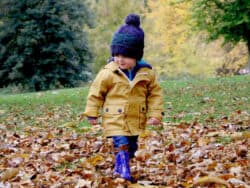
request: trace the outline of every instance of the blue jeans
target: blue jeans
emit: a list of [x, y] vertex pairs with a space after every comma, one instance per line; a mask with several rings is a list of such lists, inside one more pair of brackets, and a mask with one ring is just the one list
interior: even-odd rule
[[128, 147], [128, 151], [129, 157], [130, 159], [134, 157], [134, 155], [138, 148], [138, 136], [112, 136], [113, 140], [113, 144], [115, 149], [119, 150], [119, 148], [123, 147], [121, 146], [126, 146]]

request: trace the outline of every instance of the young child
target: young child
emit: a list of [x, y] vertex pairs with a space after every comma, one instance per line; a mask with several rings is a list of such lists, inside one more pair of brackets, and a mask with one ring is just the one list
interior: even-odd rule
[[163, 114], [163, 107], [162, 92], [160, 86], [158, 85], [156, 77], [151, 65], [142, 60], [144, 44], [144, 33], [140, 26], [140, 17], [135, 14], [129, 14], [125, 20], [125, 24], [118, 29], [113, 36], [111, 44], [111, 52], [112, 56], [111, 60], [97, 75], [90, 88], [85, 111], [83, 115], [87, 116], [90, 124], [96, 125], [99, 109], [102, 109], [102, 125], [104, 129], [104, 135], [107, 137], [112, 137], [115, 150], [116, 150], [116, 161], [114, 169], [114, 174], [129, 181], [132, 181], [130, 173], [129, 159], [133, 158], [138, 147], [137, 143], [139, 135], [144, 132], [146, 124], [157, 125], [161, 122]]

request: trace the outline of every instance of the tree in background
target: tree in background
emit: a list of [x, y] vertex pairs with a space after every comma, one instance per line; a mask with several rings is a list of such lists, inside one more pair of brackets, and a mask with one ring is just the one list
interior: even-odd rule
[[83, 81], [88, 80], [91, 75], [87, 64], [91, 62], [91, 54], [87, 44], [86, 34], [83, 30], [84, 25], [91, 26], [91, 15], [85, 1], [73, 0], [18, 0], [1, 0], [0, 5], [0, 87], [4, 87], [10, 85], [16, 85], [21, 84], [31, 90], [43, 90], [62, 87], [72, 87], [77, 86]]
[[[225, 63], [228, 69], [236, 69], [245, 62], [246, 51], [241, 44], [234, 47], [230, 45], [221, 46], [222, 41], [218, 40], [208, 43], [206, 41], [206, 32], [195, 31], [193, 28], [195, 24], [191, 18], [192, 12], [190, 12], [193, 2], [188, 0], [184, 1], [182, 0], [178, 1], [174, 0], [160, 0], [156, 1], [152, 0], [148, 0], [148, 7], [150, 11], [145, 13], [144, 26], [146, 33], [146, 41], [145, 58], [151, 63], [153, 63], [158, 72], [161, 76], [163, 78], [167, 76], [180, 78], [194, 76], [203, 77], [207, 77], [216, 75], [216, 69], [219, 70]], [[230, 74], [228, 70], [225, 74]], [[240, 51], [242, 53], [236, 53]]]
[[228, 43], [232, 42], [234, 44], [239, 43], [237, 42], [243, 41], [246, 43], [248, 50], [248, 57], [249, 55], [248, 65], [250, 70], [250, 0], [223, 0], [225, 1], [217, 0], [193, 0], [193, 17], [197, 25], [200, 30], [204, 30], [208, 32], [209, 38], [211, 40], [217, 39], [222, 36], [224, 39], [224, 43]]
[[185, 3], [174, 4], [172, 0], [158, 0], [160, 1], [149, 0], [148, 3], [149, 10], [146, 14], [145, 23], [145, 30], [147, 31], [146, 44], [146, 50], [145, 54], [147, 58], [151, 63], [155, 64], [155, 67], [162, 76], [172, 76], [179, 73], [184, 71], [189, 72], [186, 65], [190, 66], [190, 63], [187, 63], [187, 55], [185, 52], [185, 44], [187, 44], [190, 37], [189, 29], [187, 23], [186, 25], [188, 14], [189, 16], [188, 8], [191, 4], [189, 2]]

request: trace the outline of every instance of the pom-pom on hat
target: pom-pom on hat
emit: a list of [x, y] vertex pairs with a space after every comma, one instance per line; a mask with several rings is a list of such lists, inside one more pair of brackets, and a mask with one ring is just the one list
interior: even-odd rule
[[138, 60], [142, 58], [143, 54], [144, 42], [144, 32], [140, 27], [140, 16], [136, 14], [129, 14], [125, 19], [125, 24], [120, 27], [114, 34], [112, 38], [111, 47], [111, 55], [113, 56], [118, 55], [122, 55], [128, 57], [134, 58]]

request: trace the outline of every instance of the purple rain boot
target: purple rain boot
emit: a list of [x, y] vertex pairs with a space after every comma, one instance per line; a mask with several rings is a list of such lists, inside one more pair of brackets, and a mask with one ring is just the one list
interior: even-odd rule
[[121, 172], [120, 168], [121, 170], [121, 164], [120, 166], [121, 162], [121, 158], [119, 154], [118, 156], [118, 152], [115, 157], [116, 159], [115, 160], [114, 175], [117, 176], [117, 175], [120, 176], [120, 170]]
[[120, 150], [116, 155], [116, 160], [115, 164], [114, 173], [115, 175], [119, 175], [119, 177], [123, 178], [129, 181], [131, 181], [132, 177], [131, 179], [130, 171], [129, 160], [129, 155], [127, 151], [125, 150]]

